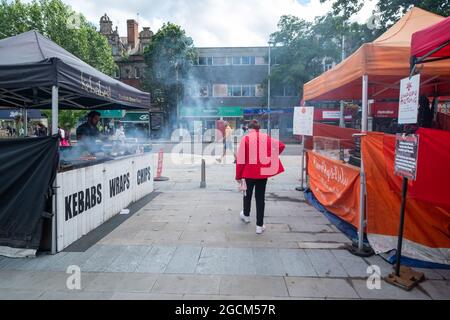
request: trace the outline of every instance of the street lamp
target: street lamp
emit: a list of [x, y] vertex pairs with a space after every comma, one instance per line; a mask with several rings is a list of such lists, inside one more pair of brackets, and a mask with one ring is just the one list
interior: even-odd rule
[[271, 40], [269, 40], [268, 45], [269, 43], [268, 52], [269, 52], [268, 57], [268, 100], [267, 104], [268, 116], [268, 125], [267, 132], [270, 136], [271, 132], [271, 47], [275, 42]]

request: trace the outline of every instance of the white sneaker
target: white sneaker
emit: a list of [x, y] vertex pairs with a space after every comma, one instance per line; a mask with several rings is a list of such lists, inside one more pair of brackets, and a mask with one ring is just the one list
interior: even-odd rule
[[259, 227], [261, 226], [257, 226], [256, 229], [256, 234], [262, 234], [265, 230], [265, 226]]
[[243, 211], [241, 211], [240, 216], [241, 220], [246, 223], [247, 223], [247, 224], [251, 222], [250, 217], [245, 216]]

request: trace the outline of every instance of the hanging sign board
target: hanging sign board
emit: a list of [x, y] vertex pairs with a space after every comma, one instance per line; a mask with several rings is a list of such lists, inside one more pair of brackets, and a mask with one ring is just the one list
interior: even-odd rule
[[420, 88], [420, 73], [410, 78], [406, 78], [401, 81], [400, 87], [399, 108], [399, 113], [398, 124], [416, 124], [418, 116], [418, 108]]
[[407, 135], [397, 134], [396, 139], [395, 161], [394, 166], [396, 175], [415, 181], [417, 174], [417, 162], [418, 158], [419, 138], [417, 135]]
[[294, 109], [293, 130], [293, 134], [296, 135], [313, 136], [313, 131], [314, 111], [314, 107], [295, 107]]

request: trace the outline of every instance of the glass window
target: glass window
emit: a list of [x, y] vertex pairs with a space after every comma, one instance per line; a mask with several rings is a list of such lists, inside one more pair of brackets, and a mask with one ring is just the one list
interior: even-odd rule
[[232, 96], [235, 97], [241, 97], [242, 95], [242, 86], [240, 85], [233, 85], [232, 88]]
[[214, 57], [213, 60], [213, 65], [217, 65], [222, 66], [227, 64], [227, 58], [225, 57]]
[[265, 58], [266, 57], [255, 57], [255, 64], [258, 65], [263, 65], [267, 64], [267, 62]]
[[199, 65], [207, 65], [207, 57], [199, 57]]
[[228, 86], [225, 84], [214, 84], [213, 87], [213, 96], [216, 97], [226, 97], [228, 94], [229, 96], [229, 86]]
[[257, 85], [256, 88], [256, 94], [255, 96], [259, 97], [263, 97], [264, 95], [264, 89], [262, 85]]
[[253, 96], [251, 94], [251, 86], [247, 85], [243, 85], [242, 88], [242, 96], [245, 97], [249, 97]]
[[233, 65], [241, 65], [241, 57], [233, 57]]
[[140, 71], [138, 67], [135, 67], [135, 78], [139, 79], [140, 77]]
[[207, 60], [207, 64], [209, 65], [213, 65], [213, 58], [212, 57], [208, 57]]
[[199, 91], [199, 96], [202, 97], [208, 97], [208, 86], [206, 85], [202, 86], [200, 86]]
[[250, 65], [250, 59], [251, 61], [250, 57], [246, 56], [245, 56], [243, 57], [242, 58], [242, 64], [245, 65]]

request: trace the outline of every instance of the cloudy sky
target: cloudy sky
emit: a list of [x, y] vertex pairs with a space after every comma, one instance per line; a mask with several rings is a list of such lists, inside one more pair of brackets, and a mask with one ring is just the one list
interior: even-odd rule
[[[99, 17], [106, 12], [114, 24], [118, 26], [121, 36], [126, 36], [126, 20], [135, 18], [139, 21], [140, 27], [149, 26], [155, 33], [164, 22], [169, 21], [181, 25], [194, 40], [196, 46], [249, 46], [266, 45], [270, 34], [276, 30], [277, 22], [282, 15], [289, 14], [298, 16], [311, 21], [317, 16], [325, 14], [331, 7], [331, 3], [320, 4], [320, 0], [88, 0], [62, 0], [75, 10], [81, 12], [93, 23], [98, 24]], [[374, 0], [366, 0], [369, 3], [357, 19], [362, 22], [367, 20], [373, 7]]]

